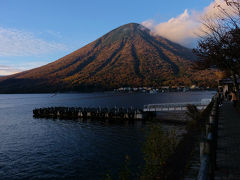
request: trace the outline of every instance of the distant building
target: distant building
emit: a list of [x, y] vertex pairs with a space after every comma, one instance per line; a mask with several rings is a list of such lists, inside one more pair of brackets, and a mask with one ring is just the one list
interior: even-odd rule
[[198, 87], [196, 85], [192, 85], [191, 84], [190, 89], [196, 89]]
[[[234, 85], [233, 87], [233, 80], [231, 78], [227, 78], [225, 79], [219, 80], [219, 87], [222, 87], [224, 92], [227, 90], [228, 91], [234, 90], [233, 89]], [[240, 85], [240, 78], [237, 79], [238, 85]]]
[[138, 88], [133, 88], [133, 91], [138, 91]]
[[169, 86], [162, 86], [161, 89], [169, 89]]

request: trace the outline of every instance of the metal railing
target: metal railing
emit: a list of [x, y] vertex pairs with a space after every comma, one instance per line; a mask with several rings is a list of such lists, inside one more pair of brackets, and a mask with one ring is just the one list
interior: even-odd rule
[[174, 103], [168, 103], [152, 104], [144, 105], [143, 111], [146, 112], [153, 112], [162, 111], [166, 111], [187, 110], [187, 105], [192, 104], [190, 105], [194, 105], [199, 109], [205, 109], [210, 102], [209, 99], [202, 99], [201, 102], [190, 102]]
[[200, 169], [198, 175], [198, 180], [205, 180], [214, 179], [214, 172], [216, 168], [216, 158], [217, 140], [218, 120], [218, 106], [219, 108], [218, 100], [215, 96], [213, 99], [213, 107], [210, 114], [208, 122], [206, 124], [206, 131], [205, 136], [201, 142], [200, 143], [200, 164], [201, 162]]

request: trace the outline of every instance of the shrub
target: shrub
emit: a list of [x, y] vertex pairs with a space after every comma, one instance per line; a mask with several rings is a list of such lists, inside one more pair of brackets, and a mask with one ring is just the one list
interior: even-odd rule
[[141, 179], [152, 179], [158, 177], [164, 177], [164, 169], [166, 165], [166, 162], [168, 158], [174, 151], [177, 145], [177, 140], [175, 131], [170, 131], [166, 133], [164, 133], [160, 125], [155, 125], [151, 127], [150, 128], [147, 134], [146, 141], [144, 145], [143, 149], [145, 164], [145, 168], [141, 177]]

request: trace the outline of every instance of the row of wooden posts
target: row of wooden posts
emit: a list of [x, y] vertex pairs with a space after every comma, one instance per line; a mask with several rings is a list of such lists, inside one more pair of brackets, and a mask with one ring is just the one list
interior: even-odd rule
[[112, 108], [91, 108], [71, 107], [72, 108], [66, 107], [49, 107], [45, 108], [42, 108], [34, 109], [33, 112], [34, 117], [39, 118], [65, 118], [69, 119], [84, 118], [91, 118], [116, 119], [143, 119], [143, 111], [139, 109], [131, 108], [116, 108], [118, 107]]
[[213, 99], [213, 106], [209, 116], [209, 118], [206, 124], [206, 128], [203, 139], [201, 140], [200, 145], [200, 169], [198, 175], [198, 180], [210, 180], [214, 179], [214, 172], [216, 168], [216, 157], [218, 129], [218, 115], [219, 101], [216, 96]]

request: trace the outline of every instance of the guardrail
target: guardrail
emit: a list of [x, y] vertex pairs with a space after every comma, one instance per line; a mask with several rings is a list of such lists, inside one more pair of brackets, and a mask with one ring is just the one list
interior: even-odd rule
[[215, 95], [215, 97], [213, 99], [213, 107], [210, 114], [208, 121], [206, 124], [206, 129], [205, 136], [200, 143], [200, 164], [201, 162], [200, 169], [198, 175], [198, 180], [205, 180], [214, 179], [214, 172], [216, 168], [216, 158], [217, 140], [218, 120], [218, 109], [219, 105], [218, 100]]

